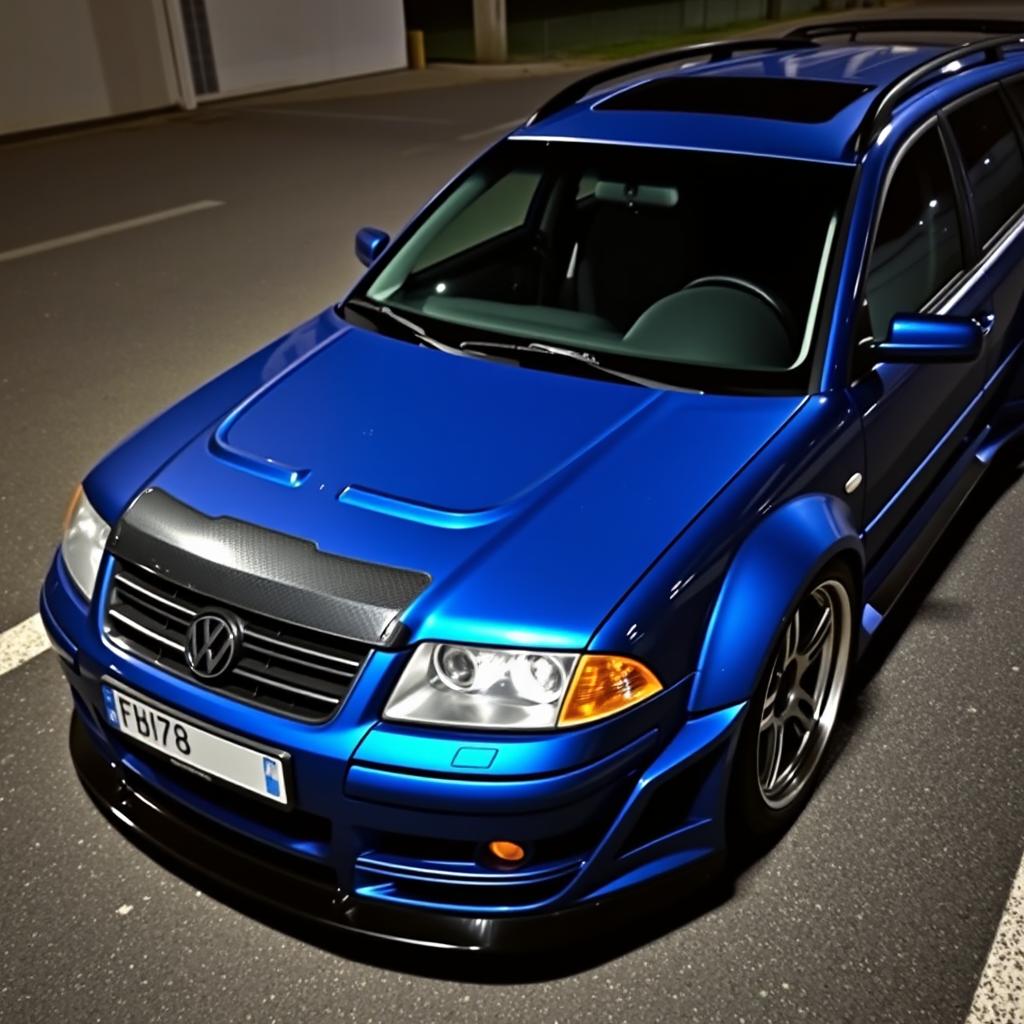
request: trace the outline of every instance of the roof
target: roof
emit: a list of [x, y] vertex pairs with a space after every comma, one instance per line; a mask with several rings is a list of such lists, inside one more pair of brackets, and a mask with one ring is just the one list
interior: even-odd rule
[[[949, 45], [908, 45], [852, 43], [814, 47], [802, 46], [674, 67], [615, 84], [538, 120], [514, 133], [515, 138], [565, 139], [750, 153], [836, 163], [854, 163], [851, 142], [874, 101], [890, 86], [925, 61], [949, 52]], [[1020, 70], [1019, 56], [1014, 54], [1015, 68]]]

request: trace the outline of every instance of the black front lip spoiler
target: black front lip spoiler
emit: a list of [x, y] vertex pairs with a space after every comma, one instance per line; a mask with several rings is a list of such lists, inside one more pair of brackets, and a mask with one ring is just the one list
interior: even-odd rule
[[717, 857], [699, 862], [685, 884], [673, 873], [667, 898], [664, 884], [647, 884], [612, 898], [541, 914], [478, 918], [407, 908], [360, 899], [303, 873], [253, 855], [177, 813], [172, 802], [162, 803], [158, 795], [134, 790], [117, 766], [104, 757], [89, 734], [89, 730], [77, 710], [72, 717], [69, 742], [72, 761], [83, 786], [105, 816], [134, 843], [175, 867], [182, 867], [223, 889], [293, 919], [373, 938], [428, 948], [472, 952], [530, 953], [592, 940], [622, 923], [664, 910], [667, 899], [678, 899], [679, 893], [717, 876], [722, 865]]

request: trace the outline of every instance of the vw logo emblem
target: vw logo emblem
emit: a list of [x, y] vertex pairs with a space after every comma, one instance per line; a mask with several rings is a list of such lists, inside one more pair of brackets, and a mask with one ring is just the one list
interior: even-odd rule
[[230, 669], [234, 662], [240, 644], [241, 630], [238, 623], [231, 617], [219, 612], [203, 612], [198, 614], [189, 627], [185, 639], [185, 655], [188, 666], [196, 677], [207, 680], [219, 677]]

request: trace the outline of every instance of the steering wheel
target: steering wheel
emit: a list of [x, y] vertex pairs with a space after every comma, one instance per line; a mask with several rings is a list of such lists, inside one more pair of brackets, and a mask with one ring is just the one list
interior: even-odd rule
[[684, 287], [683, 291], [699, 286], [710, 285], [731, 288], [747, 292], [757, 297], [770, 306], [784, 324], [788, 334], [792, 337], [794, 324], [792, 316], [779, 300], [758, 285], [744, 279], [728, 275], [707, 275], [690, 282]]

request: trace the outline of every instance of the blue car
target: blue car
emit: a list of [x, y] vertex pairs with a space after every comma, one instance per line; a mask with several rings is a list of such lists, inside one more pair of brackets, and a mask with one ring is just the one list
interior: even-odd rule
[[[794, 821], [821, 775], [851, 670], [952, 514], [1024, 423], [1024, 23], [933, 19], [887, 21], [886, 40], [869, 41], [877, 21], [803, 29], [785, 37], [700, 45], [603, 70], [567, 88], [456, 178], [395, 238], [364, 228], [356, 249], [369, 270], [348, 296], [183, 399], [104, 457], [76, 492], [41, 597], [42, 615], [72, 690], [72, 760], [90, 796], [135, 842], [217, 885], [340, 929], [434, 947], [526, 951], [664, 904], [719, 872], [728, 855], [764, 848]], [[951, 47], [950, 31], [981, 38]]]

